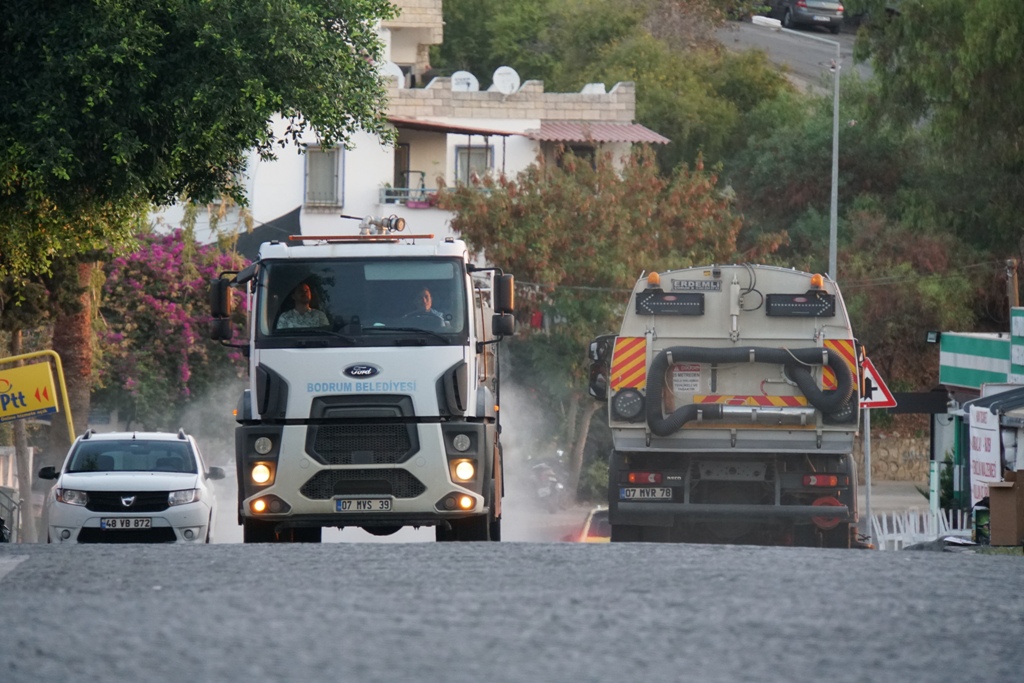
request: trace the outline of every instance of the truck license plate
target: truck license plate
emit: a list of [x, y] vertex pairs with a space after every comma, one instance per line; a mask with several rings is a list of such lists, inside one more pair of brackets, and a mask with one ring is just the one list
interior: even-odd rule
[[620, 500], [671, 500], [673, 489], [669, 487], [620, 487]]
[[101, 529], [110, 530], [135, 529], [144, 529], [151, 528], [151, 518], [133, 518], [126, 517], [122, 518], [101, 518], [100, 523]]
[[392, 500], [387, 498], [348, 498], [344, 499], [336, 499], [336, 512], [384, 512], [391, 511], [392, 507]]

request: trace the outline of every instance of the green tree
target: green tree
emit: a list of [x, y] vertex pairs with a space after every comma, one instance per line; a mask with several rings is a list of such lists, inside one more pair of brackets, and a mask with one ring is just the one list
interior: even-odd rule
[[[933, 199], [947, 221], [948, 228], [966, 241], [1008, 257], [1010, 249], [1019, 257], [1022, 249], [1019, 217], [1024, 205], [1024, 184], [1021, 180], [1024, 163], [1024, 129], [1020, 124], [1024, 103], [1024, 22], [1017, 0], [934, 0], [899, 3], [899, 14], [869, 23], [861, 33], [857, 55], [870, 58], [880, 87], [874, 114], [908, 125], [919, 125], [927, 132], [934, 156], [932, 161]], [[883, 17], [884, 0], [860, 0], [873, 17]]]
[[778, 247], [783, 235], [766, 236], [745, 254], [738, 253], [736, 242], [741, 223], [717, 188], [717, 175], [704, 169], [699, 162], [693, 171], [682, 165], [673, 176], [660, 175], [653, 153], [644, 147], [620, 164], [607, 155], [597, 157], [593, 166], [567, 153], [556, 168], [538, 162], [513, 178], [484, 178], [482, 188], [462, 186], [441, 192], [440, 206], [457, 211], [451, 226], [476, 250], [517, 277], [519, 320], [532, 321], [538, 313], [556, 321], [546, 333], [527, 334], [531, 348], [509, 347], [514, 359], [529, 359], [511, 369], [511, 376], [528, 386], [543, 386], [542, 395], [551, 401], [548, 413], [562, 417], [566, 428], [561, 437], [572, 455], [574, 485], [579, 473], [591, 415], [601, 406], [588, 398], [586, 388], [586, 350], [592, 337], [617, 329], [629, 292], [642, 273], [734, 259], [755, 260]]
[[[167, 204], [184, 195], [202, 202], [222, 193], [244, 200], [234, 180], [254, 146], [265, 156], [310, 128], [327, 144], [343, 144], [357, 128], [384, 134], [384, 88], [372, 63], [382, 54], [375, 27], [376, 20], [394, 15], [388, 0], [283, 0], [261, 3], [215, 0], [199, 3], [180, 0], [65, 0], [43, 3], [7, 3], [0, 18], [0, 178], [0, 274], [45, 270], [54, 257], [130, 242], [132, 222], [148, 203]], [[284, 140], [275, 138], [269, 122], [278, 113], [292, 121]]]
[[973, 259], [953, 235], [936, 231], [924, 233], [889, 219], [866, 199], [846, 214], [854, 239], [840, 254], [842, 269], [841, 286], [856, 335], [886, 380], [899, 390], [928, 391], [938, 384], [935, 348], [925, 342], [925, 330], [970, 329], [974, 322], [974, 303], [978, 281], [973, 268], [963, 268], [985, 258], [976, 253]]

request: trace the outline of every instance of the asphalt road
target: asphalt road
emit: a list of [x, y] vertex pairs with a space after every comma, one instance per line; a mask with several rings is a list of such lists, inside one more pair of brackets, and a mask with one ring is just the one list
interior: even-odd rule
[[650, 544], [510, 543], [462, 544], [379, 544], [152, 546], [76, 546], [11, 545], [0, 548], [0, 612], [5, 620], [0, 646], [0, 680], [10, 683], [57, 681], [467, 681], [699, 681], [705, 683], [796, 681], [932, 683], [1019, 681], [1024, 625], [1024, 576], [1019, 558], [965, 554]]
[[786, 69], [790, 80], [803, 89], [813, 88], [832, 91], [831, 66], [836, 54], [836, 47], [821, 40], [839, 42], [841, 75], [855, 70], [864, 80], [871, 78], [871, 68], [865, 64], [855, 64], [852, 55], [855, 35], [844, 32], [834, 36], [826, 30], [816, 28], [800, 29], [793, 33], [776, 31], [760, 26], [756, 26], [748, 20], [740, 22], [730, 22], [717, 32], [720, 41], [729, 49], [740, 50], [758, 49], [764, 51], [772, 61]]

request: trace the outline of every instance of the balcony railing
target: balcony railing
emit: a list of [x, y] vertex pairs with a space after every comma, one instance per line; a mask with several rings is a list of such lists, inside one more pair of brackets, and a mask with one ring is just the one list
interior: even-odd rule
[[380, 204], [401, 204], [411, 208], [429, 208], [435, 206], [438, 190], [437, 188], [424, 188], [420, 187], [414, 188], [384, 187], [380, 189], [379, 200]]

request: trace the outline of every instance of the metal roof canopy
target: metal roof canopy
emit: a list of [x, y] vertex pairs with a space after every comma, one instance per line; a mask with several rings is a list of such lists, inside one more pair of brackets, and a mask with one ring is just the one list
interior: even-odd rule
[[587, 142], [596, 143], [619, 142], [659, 144], [669, 144], [671, 140], [637, 123], [618, 123], [567, 121], [541, 121], [541, 128], [528, 131], [524, 134], [532, 140], [556, 142]]
[[961, 406], [966, 416], [972, 407], [987, 408], [992, 414], [1000, 416], [1000, 424], [1005, 426], [1024, 427], [1024, 411], [1009, 414], [1024, 407], [1024, 386], [1018, 388], [978, 398], [966, 402]]
[[488, 128], [459, 125], [419, 119], [393, 116], [389, 116], [388, 121], [397, 128], [428, 132], [485, 136], [500, 136], [505, 137], [525, 134], [520, 132]]

